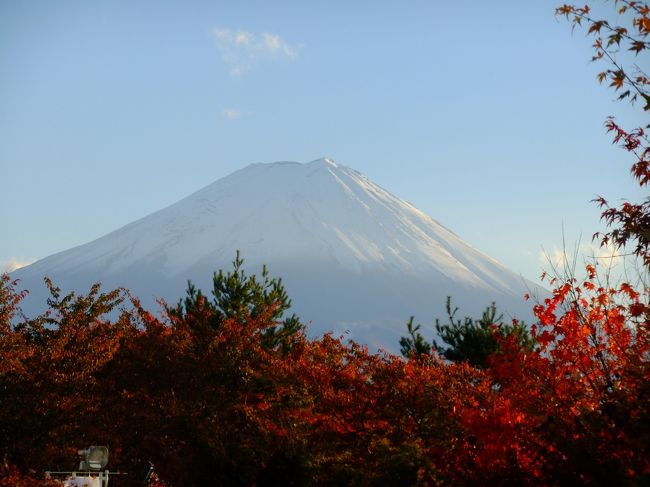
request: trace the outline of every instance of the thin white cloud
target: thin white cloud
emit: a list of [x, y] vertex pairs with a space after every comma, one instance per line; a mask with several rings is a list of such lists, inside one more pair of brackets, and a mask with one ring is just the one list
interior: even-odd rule
[[241, 118], [242, 115], [240, 110], [236, 108], [225, 108], [222, 110], [222, 114], [226, 119], [231, 120], [235, 120]]
[[269, 33], [256, 34], [245, 30], [234, 30], [226, 28], [216, 28], [212, 30], [211, 35], [215, 40], [223, 61], [228, 67], [231, 76], [238, 76], [251, 69], [261, 61], [282, 59], [289, 60], [295, 59], [298, 55], [298, 48], [290, 45], [277, 34]]
[[616, 277], [620, 272], [624, 272], [625, 257], [621, 253], [621, 251], [616, 249], [611, 245], [601, 246], [596, 243], [582, 243], [571, 249], [562, 249], [554, 246], [551, 250], [542, 249], [538, 255], [539, 264], [545, 271], [554, 277], [556, 272], [566, 277], [575, 270], [576, 276], [572, 277], [580, 277], [585, 275], [584, 268], [585, 263], [594, 264], [609, 276]]
[[539, 251], [538, 258], [539, 263], [543, 266], [549, 265], [553, 267], [561, 269], [568, 263], [571, 258], [564, 250], [556, 247], [549, 251], [543, 249]]
[[36, 259], [21, 259], [14, 257], [4, 260], [0, 260], [0, 273], [11, 272], [35, 262]]

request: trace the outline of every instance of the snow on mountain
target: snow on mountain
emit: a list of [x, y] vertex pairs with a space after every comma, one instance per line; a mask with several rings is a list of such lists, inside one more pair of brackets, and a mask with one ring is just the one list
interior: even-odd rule
[[155, 298], [162, 297], [173, 302], [183, 296], [188, 278], [208, 292], [213, 270], [230, 269], [236, 250], [240, 250], [248, 272], [257, 273], [265, 263], [273, 276], [282, 277], [296, 313], [308, 324], [312, 336], [331, 330], [369, 344], [395, 351], [410, 314], [424, 323], [432, 323], [434, 316], [443, 318], [446, 295], [451, 295], [464, 313], [478, 314], [493, 301], [510, 314], [530, 318], [529, 305], [523, 301], [523, 293], [540, 289], [461, 240], [458, 236], [413, 206], [373, 183], [363, 174], [325, 158], [308, 163], [283, 162], [250, 165], [211, 184], [172, 205], [125, 226], [94, 241], [48, 257], [12, 273], [31, 292], [24, 305], [29, 314], [43, 309], [45, 301], [44, 276], [49, 276], [64, 290], [86, 291], [93, 282], [100, 280], [107, 289], [119, 286], [130, 288], [148, 307], [155, 307]]

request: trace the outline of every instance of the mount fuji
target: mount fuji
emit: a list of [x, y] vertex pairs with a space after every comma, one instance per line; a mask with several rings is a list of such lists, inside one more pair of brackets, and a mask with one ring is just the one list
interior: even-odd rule
[[[434, 317], [444, 318], [446, 296], [451, 296], [464, 315], [477, 315], [494, 300], [505, 315], [531, 319], [530, 305], [524, 302], [522, 295], [543, 290], [462, 241], [458, 236], [418, 209], [370, 181], [365, 175], [326, 158], [307, 163], [283, 162], [250, 165], [211, 184], [172, 205], [114, 231], [91, 242], [50, 256], [12, 273], [30, 293], [23, 306], [28, 315], [41, 311], [45, 305], [44, 276], [49, 276], [64, 291], [87, 292], [92, 282], [101, 281], [104, 289], [126, 286], [152, 310], [158, 297], [173, 303], [184, 295], [188, 279], [209, 294], [213, 272], [219, 269], [230, 270], [237, 250], [241, 252], [247, 273], [259, 273], [265, 263], [273, 277], [281, 277], [293, 304], [292, 308], [306, 324], [312, 337], [330, 330], [369, 345], [395, 351], [409, 316], [430, 324]], [[429, 339], [434, 334], [430, 328], [424, 332]]]

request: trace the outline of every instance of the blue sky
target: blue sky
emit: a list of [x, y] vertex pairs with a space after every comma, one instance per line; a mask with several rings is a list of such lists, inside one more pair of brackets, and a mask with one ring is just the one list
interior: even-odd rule
[[613, 200], [641, 198], [628, 172], [631, 160], [611, 143], [602, 123], [611, 114], [628, 126], [644, 124], [640, 110], [614, 101], [614, 93], [596, 82], [590, 40], [554, 15], [554, 1], [328, 1], [137, 1], [6, 0], [0, 6], [0, 268], [28, 262], [89, 241], [175, 201], [249, 163], [288, 160], [307, 162], [325, 155], [362, 172], [377, 183], [425, 211], [479, 249], [530, 279], [536, 279], [542, 271], [541, 250], [555, 254], [565, 241], [571, 249], [579, 237], [587, 245], [593, 232], [602, 229], [597, 208], [589, 201], [598, 193]]

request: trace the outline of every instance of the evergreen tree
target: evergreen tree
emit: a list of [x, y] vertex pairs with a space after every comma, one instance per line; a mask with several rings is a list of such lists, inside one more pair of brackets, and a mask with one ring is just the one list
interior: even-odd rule
[[400, 350], [403, 356], [409, 358], [412, 354], [423, 355], [429, 355], [432, 349], [432, 345], [424, 339], [423, 335], [418, 331], [422, 328], [420, 324], [413, 326], [414, 316], [411, 316], [407, 324], [408, 337], [401, 337], [399, 342], [401, 347]]
[[467, 361], [470, 365], [480, 368], [488, 368], [488, 356], [500, 351], [500, 343], [504, 337], [514, 335], [522, 348], [533, 349], [533, 342], [527, 330], [523, 324], [516, 323], [510, 324], [503, 323], [503, 314], [497, 315], [497, 310], [494, 302], [484, 310], [480, 319], [476, 320], [466, 316], [463, 320], [454, 319], [459, 308], [455, 307], [452, 312], [451, 297], [447, 297], [446, 308], [449, 324], [441, 324], [437, 318], [435, 326], [437, 332], [441, 339], [447, 346], [434, 342], [435, 349], [449, 360], [457, 362]]
[[452, 308], [451, 297], [447, 297], [446, 307], [449, 324], [441, 324], [440, 320], [436, 318], [435, 327], [443, 345], [433, 341], [433, 346], [427, 342], [419, 332], [421, 325], [413, 326], [413, 316], [407, 324], [407, 329], [410, 336], [400, 338], [401, 352], [406, 358], [414, 353], [419, 354], [430, 354], [433, 348], [448, 360], [456, 362], [462, 362], [466, 361], [471, 365], [478, 368], [488, 368], [488, 356], [500, 351], [500, 343], [506, 337], [514, 335], [519, 346], [523, 348], [532, 349], [534, 344], [525, 326], [518, 323], [509, 324], [503, 323], [503, 314], [497, 315], [497, 309], [494, 302], [484, 310], [481, 318], [477, 320], [467, 316], [462, 320], [455, 318], [459, 308]]
[[280, 278], [271, 278], [264, 264], [259, 280], [256, 275], [247, 275], [243, 269], [244, 260], [237, 250], [232, 270], [226, 273], [222, 269], [214, 273], [213, 280], [212, 299], [210, 300], [189, 281], [185, 297], [173, 308], [167, 308], [168, 314], [185, 319], [195, 317], [195, 326], [207, 326], [213, 329], [218, 328], [226, 319], [234, 319], [244, 325], [250, 320], [255, 320], [263, 316], [270, 322], [270, 326], [263, 332], [263, 342], [267, 348], [274, 348], [279, 345], [288, 346], [292, 336], [303, 330], [304, 326], [295, 314], [282, 318], [286, 311], [290, 309], [291, 303]]

